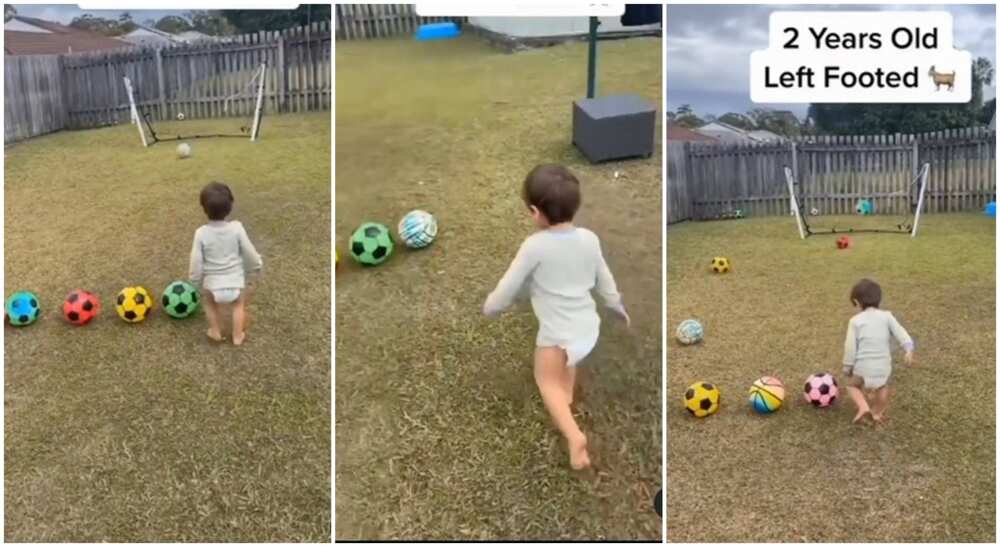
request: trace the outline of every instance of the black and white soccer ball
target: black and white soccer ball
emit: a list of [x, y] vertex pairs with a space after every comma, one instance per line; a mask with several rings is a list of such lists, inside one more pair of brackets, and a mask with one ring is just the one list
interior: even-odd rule
[[181, 112], [177, 114], [177, 120], [179, 121], [183, 121], [185, 118], [185, 114]]

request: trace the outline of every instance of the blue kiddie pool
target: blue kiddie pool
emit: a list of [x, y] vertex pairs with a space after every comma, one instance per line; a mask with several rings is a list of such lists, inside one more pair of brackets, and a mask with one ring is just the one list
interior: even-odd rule
[[444, 22], [438, 23], [425, 24], [418, 27], [415, 36], [416, 40], [421, 41], [435, 40], [455, 38], [461, 34], [457, 24], [453, 22]]
[[987, 203], [985, 207], [984, 212], [987, 216], [994, 218], [996, 217], [996, 201]]

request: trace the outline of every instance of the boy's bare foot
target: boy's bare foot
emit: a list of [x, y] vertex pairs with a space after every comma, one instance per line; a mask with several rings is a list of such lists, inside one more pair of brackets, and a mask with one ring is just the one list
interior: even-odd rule
[[244, 342], [246, 338], [246, 332], [238, 334], [238, 335], [234, 333], [233, 336], [233, 344], [237, 346], [242, 345]]
[[887, 423], [889, 417], [884, 413], [879, 414], [872, 414], [872, 418], [875, 423], [879, 425], [883, 425]]
[[581, 435], [579, 439], [569, 441], [568, 447], [570, 458], [570, 465], [573, 470], [582, 470], [588, 468], [591, 464], [587, 450], [587, 436]]
[[220, 332], [216, 329], [209, 328], [206, 334], [211, 340], [217, 342], [222, 342], [223, 338]]
[[859, 410], [853, 419], [852, 423], [856, 424], [862, 421], [866, 415], [871, 416], [871, 411], [866, 409], [864, 410], [859, 409]]

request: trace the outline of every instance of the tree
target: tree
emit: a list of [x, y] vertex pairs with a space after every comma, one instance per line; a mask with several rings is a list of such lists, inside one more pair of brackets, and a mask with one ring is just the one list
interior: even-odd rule
[[120, 15], [118, 19], [111, 19], [100, 17], [96, 17], [90, 14], [84, 14], [73, 19], [68, 26], [82, 30], [99, 33], [108, 36], [119, 36], [135, 30], [137, 26], [132, 19], [130, 13], [126, 12]]
[[247, 33], [268, 30], [281, 30], [323, 20], [331, 20], [331, 4], [300, 4], [295, 10], [225, 10], [221, 12], [222, 16], [241, 33]]
[[199, 10], [188, 11], [186, 15], [192, 26], [193, 30], [212, 36], [220, 36], [229, 35], [237, 33], [236, 28], [225, 19], [219, 11]]
[[789, 137], [798, 136], [803, 133], [803, 125], [793, 113], [789, 111], [782, 111], [766, 108], [756, 108], [749, 111], [747, 115], [753, 122], [753, 128], [756, 129], [769, 131], [776, 134]]
[[4, 4], [4, 19], [5, 23], [15, 16], [17, 12], [14, 6], [10, 4]]
[[732, 112], [729, 112], [717, 118], [719, 122], [742, 129], [751, 130], [755, 128], [754, 121], [746, 115]]
[[980, 57], [974, 61], [972, 73], [972, 98], [967, 104], [810, 104], [809, 115], [814, 121], [819, 133], [849, 135], [892, 134], [897, 133], [910, 134], [969, 127], [980, 125], [984, 115], [983, 86], [991, 84], [994, 76], [993, 66], [988, 59]]
[[676, 112], [668, 112], [667, 115], [668, 119], [675, 123], [676, 125], [689, 128], [696, 128], [705, 125], [705, 121], [696, 115], [689, 104], [683, 104], [678, 108]]
[[177, 34], [183, 32], [192, 30], [193, 28], [192, 24], [186, 19], [182, 17], [174, 15], [167, 15], [156, 21], [153, 27], [164, 32], [172, 34]]

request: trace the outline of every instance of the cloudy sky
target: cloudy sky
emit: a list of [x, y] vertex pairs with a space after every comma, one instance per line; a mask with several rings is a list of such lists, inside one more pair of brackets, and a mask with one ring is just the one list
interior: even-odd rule
[[158, 19], [166, 15], [183, 15], [187, 10], [90, 10], [84, 11], [79, 9], [77, 5], [53, 5], [13, 4], [19, 15], [39, 18], [64, 24], [68, 24], [74, 18], [85, 13], [107, 18], [117, 18], [121, 13], [128, 11], [134, 20], [141, 23], [148, 19]]
[[[817, 10], [842, 10], [847, 11], [880, 10], [916, 11], [923, 10], [949, 11], [953, 15], [955, 48], [971, 51], [973, 59], [986, 56], [996, 68], [996, 50], [995, 5], [835, 5], [668, 5], [666, 28], [667, 101], [668, 110], [674, 110], [681, 105], [690, 104], [696, 113], [721, 115], [727, 112], [744, 112], [756, 106], [789, 109], [804, 118], [808, 104], [780, 105], [756, 105], [749, 100], [749, 56], [752, 51], [767, 48], [769, 15], [772, 11]], [[985, 93], [987, 99], [995, 97], [995, 82]]]

